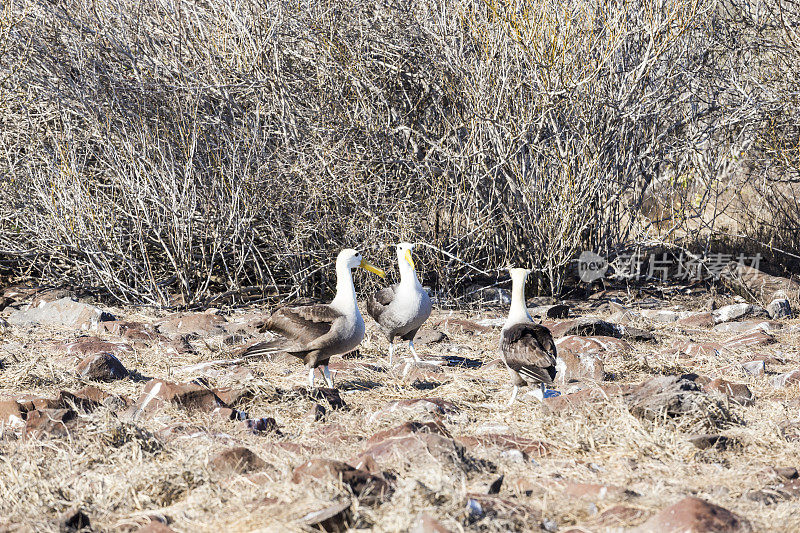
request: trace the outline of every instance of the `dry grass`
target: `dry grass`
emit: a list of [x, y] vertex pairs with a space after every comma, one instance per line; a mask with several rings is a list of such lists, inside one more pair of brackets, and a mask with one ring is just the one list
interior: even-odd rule
[[[344, 441], [324, 441], [317, 432], [320, 425], [301, 416], [313, 405], [308, 398], [275, 395], [305, 382], [301, 366], [254, 360], [246, 364], [255, 376], [244, 383], [253, 393], [242, 407], [253, 417], [272, 416], [278, 421], [283, 437], [250, 435], [240, 424], [171, 406], [131, 424], [106, 407], [82, 416], [82, 426], [67, 438], [23, 439], [8, 427], [0, 435], [0, 529], [56, 531], [55, 518], [66, 509], [79, 506], [90, 516], [94, 527], [101, 530], [134, 529], [154, 516], [165, 517], [178, 531], [301, 531], [300, 516], [348, 496], [347, 490], [335, 482], [292, 484], [290, 471], [311, 456], [350, 460], [365, 447], [362, 439], [406, 420], [402, 414], [375, 420], [369, 417], [392, 399], [436, 396], [456, 403], [460, 412], [444, 417], [444, 424], [455, 436], [498, 432], [543, 439], [554, 446], [552, 455], [521, 462], [494, 449], [478, 448], [468, 454], [485, 462], [472, 470], [455, 461], [394, 463], [396, 490], [391, 499], [376, 507], [355, 504], [355, 527], [401, 532], [412, 526], [419, 512], [428, 512], [456, 531], [495, 531], [538, 527], [539, 521], [503, 517], [470, 523], [465, 508], [465, 493], [483, 492], [500, 473], [506, 475], [501, 495], [529, 507], [560, 527], [591, 522], [597, 512], [623, 502], [651, 513], [691, 493], [746, 516], [758, 530], [800, 531], [800, 512], [792, 499], [768, 505], [749, 500], [745, 495], [770, 483], [769, 466], [799, 466], [800, 441], [785, 439], [780, 426], [797, 417], [798, 389], [774, 390], [766, 378], [724, 375], [733, 381], [747, 383], [758, 399], [752, 407], [727, 404], [727, 409], [742, 422], [722, 429], [723, 434], [736, 438], [741, 444], [730, 451], [699, 451], [685, 440], [698, 429], [698, 417], [645, 423], [631, 415], [619, 399], [596, 403], [591, 409], [549, 415], [535, 403], [517, 403], [509, 410], [504, 404], [510, 393], [504, 369], [494, 364], [475, 369], [448, 368], [439, 386], [423, 391], [380, 370], [339, 373], [336, 382], [350, 408], [329, 412], [325, 423], [342, 425]], [[5, 395], [24, 393], [50, 395], [82, 386], [69, 363], [54, 356], [52, 341], [72, 339], [73, 332], [13, 330], [3, 338], [1, 383]], [[635, 383], [657, 373], [689, 371], [716, 376], [727, 365], [748, 359], [748, 352], [678, 361], [665, 352], [672, 340], [687, 335], [672, 325], [657, 327], [658, 344], [635, 344], [633, 354], [608, 358], [605, 365], [618, 382]], [[199, 353], [172, 358], [152, 348], [121, 356], [126, 365], [142, 375], [183, 380], [202, 375], [180, 373], [179, 367], [229, 356], [216, 339], [195, 342]], [[208, 467], [209, 457], [230, 445], [246, 445], [270, 464], [265, 484], [245, 475], [225, 474]], [[495, 334], [468, 335], [449, 330], [446, 343], [423, 347], [422, 354], [441, 355], [465, 347], [459, 354], [488, 363], [497, 357]], [[565, 498], [557, 484], [561, 480], [614, 484], [636, 491], [640, 496], [591, 502]], [[770, 373], [796, 368], [799, 333], [778, 332], [779, 343], [757, 351], [763, 353], [783, 352], [786, 366], [767, 365]], [[359, 361], [384, 366], [385, 342], [373, 334], [362, 344]], [[128, 379], [98, 386], [114, 394], [137, 397], [144, 383]], [[514, 479], [525, 478], [536, 488], [529, 496], [514, 489]], [[206, 378], [214, 385], [232, 384], [228, 379], [205, 370]], [[731, 336], [706, 332], [690, 332], [693, 339]], [[276, 442], [310, 446], [310, 450], [281, 448]], [[175, 428], [170, 437], [163, 429]]]

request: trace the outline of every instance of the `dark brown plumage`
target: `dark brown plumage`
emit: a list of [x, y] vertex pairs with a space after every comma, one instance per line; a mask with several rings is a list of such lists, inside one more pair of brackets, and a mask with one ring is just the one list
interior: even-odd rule
[[515, 386], [520, 386], [543, 383], [552, 384], [556, 374], [556, 348], [550, 332], [546, 327], [532, 323], [518, 323], [503, 330], [501, 336], [501, 352], [513, 378]]
[[264, 328], [285, 337], [285, 341], [278, 345], [273, 341], [269, 341], [255, 344], [246, 350], [242, 355], [249, 357], [275, 352], [278, 346], [280, 350], [302, 359], [306, 365], [315, 368], [322, 365], [326, 365], [331, 356], [342, 352], [338, 351], [340, 339], [336, 336], [331, 334], [332, 330], [336, 330], [337, 322], [344, 320], [344, 314], [324, 304], [318, 304], [306, 306], [284, 307], [276, 310], [264, 324]]

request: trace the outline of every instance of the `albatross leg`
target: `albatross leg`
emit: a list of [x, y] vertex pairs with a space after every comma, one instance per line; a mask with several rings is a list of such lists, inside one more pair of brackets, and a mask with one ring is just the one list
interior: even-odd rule
[[326, 383], [329, 388], [333, 388], [334, 384], [333, 379], [329, 370], [328, 365], [325, 365], [320, 368], [322, 368], [322, 372]]
[[515, 400], [518, 393], [519, 387], [516, 385], [514, 385], [512, 395], [507, 405], [511, 406]]
[[413, 343], [413, 339], [409, 341], [409, 348], [413, 356], [415, 362], [422, 362], [415, 349]]
[[315, 371], [314, 367], [309, 367], [308, 377], [309, 387], [313, 389], [314, 383], [314, 371]]
[[394, 346], [392, 341], [390, 341], [389, 352], [389, 364], [390, 368], [392, 364], [392, 359]]

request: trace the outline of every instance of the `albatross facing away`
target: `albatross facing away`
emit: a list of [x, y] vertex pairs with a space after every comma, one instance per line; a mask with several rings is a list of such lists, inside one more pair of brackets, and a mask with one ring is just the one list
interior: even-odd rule
[[556, 374], [556, 348], [549, 330], [543, 326], [534, 323], [527, 311], [525, 296], [525, 282], [530, 270], [519, 268], [509, 268], [512, 280], [512, 299], [508, 317], [501, 331], [501, 352], [514, 385], [513, 393], [508, 405], [513, 404], [520, 386], [540, 384], [543, 397], [545, 390], [545, 384], [551, 384]]
[[415, 361], [421, 361], [414, 348], [413, 339], [417, 331], [430, 315], [432, 308], [428, 293], [424, 290], [417, 277], [412, 256], [413, 244], [403, 242], [397, 245], [397, 253], [400, 276], [400, 282], [378, 292], [367, 300], [367, 312], [378, 324], [381, 330], [387, 337], [389, 341], [389, 364], [391, 365], [395, 336], [409, 342], [409, 348]]
[[284, 351], [303, 360], [308, 371], [309, 386], [313, 388], [314, 378], [314, 369], [320, 366], [327, 385], [333, 388], [333, 381], [328, 368], [328, 361], [332, 356], [348, 353], [357, 347], [363, 339], [365, 332], [365, 324], [358, 308], [351, 270], [360, 267], [384, 278], [385, 273], [362, 259], [359, 253], [352, 249], [345, 249], [339, 253], [336, 263], [337, 285], [335, 298], [328, 304], [321, 304], [280, 308], [273, 313], [265, 324], [266, 329], [284, 336], [288, 343], [276, 348], [274, 342], [259, 343], [246, 350], [243, 355], [249, 357], [279, 351]]

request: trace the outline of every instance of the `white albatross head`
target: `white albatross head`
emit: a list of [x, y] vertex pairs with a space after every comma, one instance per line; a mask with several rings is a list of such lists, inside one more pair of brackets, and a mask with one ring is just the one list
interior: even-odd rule
[[507, 269], [510, 275], [512, 280], [512, 285], [520, 282], [524, 285], [525, 281], [527, 277], [532, 271], [531, 269], [520, 268], [508, 267]]
[[412, 252], [415, 246], [411, 243], [405, 242], [401, 242], [396, 245], [397, 252], [398, 264], [407, 263], [413, 271], [415, 269], [415, 265], [412, 256]]
[[346, 269], [351, 270], [355, 268], [362, 268], [381, 277], [385, 277], [385, 272], [364, 260], [359, 252], [353, 249], [348, 248], [343, 250], [338, 254], [336, 264], [337, 270], [342, 269]]

